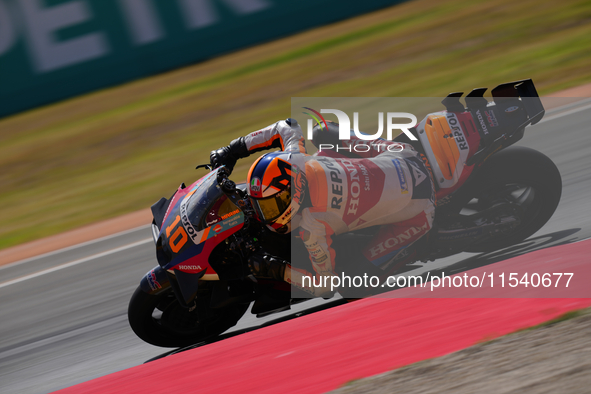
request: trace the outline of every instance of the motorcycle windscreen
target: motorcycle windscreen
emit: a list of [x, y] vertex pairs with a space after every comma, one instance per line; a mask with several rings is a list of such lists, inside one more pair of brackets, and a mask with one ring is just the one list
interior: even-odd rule
[[173, 269], [191, 273], [195, 273], [207, 270], [206, 274], [216, 274], [209, 264], [209, 256], [214, 247], [241, 228], [244, 222], [244, 216], [241, 210], [228, 200], [217, 183], [217, 171], [213, 171], [194, 184], [182, 199], [172, 208], [162, 229], [159, 241], [160, 248], [163, 253], [157, 253], [160, 265], [167, 270]]
[[206, 218], [211, 209], [220, 198], [226, 197], [217, 183], [217, 170], [202, 178], [201, 182], [196, 184], [181, 203], [181, 217], [185, 213], [186, 218], [196, 231], [201, 231], [208, 226]]

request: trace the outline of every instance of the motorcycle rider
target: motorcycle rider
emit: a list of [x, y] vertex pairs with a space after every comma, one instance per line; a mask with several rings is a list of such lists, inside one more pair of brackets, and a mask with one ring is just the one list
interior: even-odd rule
[[[431, 228], [435, 210], [433, 180], [429, 169], [423, 162], [418, 152], [411, 145], [380, 139], [369, 141], [359, 140], [367, 145], [348, 157], [331, 150], [325, 150], [314, 156], [307, 155], [302, 130], [295, 119], [286, 119], [234, 140], [229, 145], [211, 152], [210, 160], [214, 169], [223, 165], [231, 172], [238, 159], [244, 158], [256, 152], [276, 148], [281, 150], [261, 156], [251, 167], [247, 179], [247, 191], [258, 219], [277, 233], [287, 233], [299, 228], [299, 235], [307, 250], [319, 283], [302, 280], [313, 275], [273, 256], [260, 254], [251, 257], [249, 265], [255, 277], [284, 280], [314, 296], [325, 296], [330, 293], [330, 277], [335, 274], [337, 253], [332, 246], [333, 236], [373, 226], [381, 226], [379, 231], [357, 257], [367, 259], [375, 266], [383, 268], [391, 265], [397, 256], [404, 253], [407, 247], [425, 235]], [[329, 121], [325, 126], [334, 132], [338, 124]]]

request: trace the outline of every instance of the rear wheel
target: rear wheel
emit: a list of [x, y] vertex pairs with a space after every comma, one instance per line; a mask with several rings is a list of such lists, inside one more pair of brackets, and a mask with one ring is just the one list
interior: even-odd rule
[[560, 174], [554, 163], [545, 155], [530, 148], [512, 146], [494, 155], [484, 164], [484, 168], [477, 176], [475, 182], [467, 187], [459, 213], [467, 218], [502, 204], [511, 208], [520, 221], [515, 226], [488, 237], [484, 240], [470, 245], [464, 251], [479, 253], [503, 248], [522, 241], [536, 232], [548, 221], [555, 211], [560, 200], [562, 188], [562, 182]]
[[179, 304], [171, 288], [156, 295], [147, 294], [139, 286], [132, 297], [128, 309], [128, 319], [131, 326], [136, 335], [146, 342], [156, 346], [167, 347], [182, 347], [194, 344], [200, 341], [217, 336], [236, 324], [248, 308], [249, 304], [234, 304], [218, 309], [209, 309], [209, 304], [211, 292], [206, 282], [200, 289], [195, 310], [190, 311]]

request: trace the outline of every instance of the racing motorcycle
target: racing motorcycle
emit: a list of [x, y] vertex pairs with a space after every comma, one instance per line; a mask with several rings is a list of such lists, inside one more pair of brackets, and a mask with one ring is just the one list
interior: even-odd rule
[[[538, 123], [545, 113], [532, 79], [501, 84], [492, 90], [493, 102], [483, 97], [486, 88], [475, 89], [465, 97], [465, 106], [459, 101], [464, 93], [451, 93], [441, 102], [447, 110], [430, 114], [410, 130], [418, 139], [411, 142], [431, 172], [435, 184], [437, 201], [434, 225], [428, 234], [396, 256], [384, 271], [384, 277], [416, 261], [428, 261], [463, 252], [488, 252], [520, 242], [539, 230], [552, 216], [561, 198], [562, 182], [558, 169], [548, 157], [530, 148], [512, 145], [523, 137], [526, 126]], [[288, 261], [298, 255], [299, 264], [309, 264], [305, 248], [294, 250], [293, 234], [276, 234], [257, 222], [244, 185], [231, 181], [224, 166], [211, 171], [188, 187], [183, 183], [169, 199], [163, 198], [152, 206], [153, 219], [152, 228], [158, 264], [143, 277], [129, 304], [128, 317], [132, 329], [141, 339], [156, 346], [181, 347], [214, 338], [236, 324], [253, 303], [251, 312], [258, 317], [286, 309], [292, 304], [302, 301], [287, 283], [254, 278], [247, 264], [248, 257], [260, 250]], [[313, 143], [345, 143], [324, 129], [324, 134], [315, 133]], [[337, 238], [333, 244], [338, 252], [339, 242]], [[347, 233], [340, 244], [347, 245]], [[312, 270], [311, 264], [301, 268]]]

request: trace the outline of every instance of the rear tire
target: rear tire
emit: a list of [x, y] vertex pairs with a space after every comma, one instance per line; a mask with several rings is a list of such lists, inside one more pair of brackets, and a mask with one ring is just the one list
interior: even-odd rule
[[509, 231], [492, 236], [481, 242], [473, 244], [465, 248], [466, 252], [482, 253], [503, 248], [518, 243], [532, 235], [545, 225], [555, 211], [561, 198], [562, 182], [560, 174], [555, 164], [545, 155], [531, 148], [516, 146], [512, 146], [495, 154], [485, 163], [484, 167], [475, 179], [474, 183], [468, 186], [463, 199], [465, 208], [469, 202], [476, 203], [491, 201], [506, 194], [505, 199], [519, 205], [522, 210], [521, 223]]
[[250, 304], [233, 304], [224, 308], [214, 309], [209, 308], [209, 296], [197, 301], [197, 307], [194, 311], [190, 312], [179, 304], [171, 288], [156, 295], [147, 294], [139, 286], [131, 298], [128, 309], [128, 319], [131, 327], [138, 337], [150, 344], [163, 347], [184, 347], [217, 336], [236, 324], [248, 308]]

